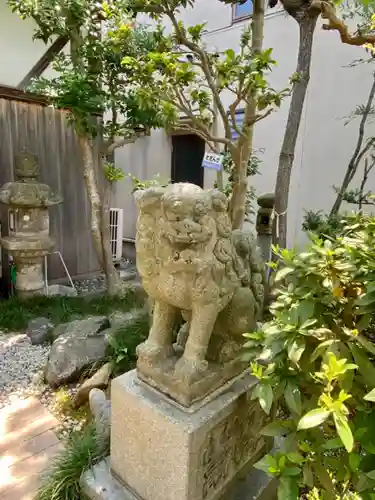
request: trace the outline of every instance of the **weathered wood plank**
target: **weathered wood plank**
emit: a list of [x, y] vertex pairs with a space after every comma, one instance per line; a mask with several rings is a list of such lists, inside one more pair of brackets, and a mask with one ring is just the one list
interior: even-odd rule
[[[99, 267], [93, 247], [90, 230], [88, 204], [83, 179], [83, 171], [78, 142], [73, 127], [68, 124], [68, 112], [44, 106], [42, 102], [29, 101], [8, 96], [3, 99], [0, 86], [0, 185], [14, 179], [14, 156], [22, 151], [27, 151], [38, 155], [41, 173], [40, 180], [50, 185], [52, 189], [60, 191], [65, 201], [60, 205], [52, 208], [50, 212], [50, 231], [56, 242], [56, 249], [62, 253], [70, 273], [74, 276], [97, 272]], [[52, 256], [49, 261], [49, 278], [61, 278], [65, 276], [64, 270], [56, 256]], [[1, 210], [0, 217], [6, 230], [6, 210]]]
[[21, 102], [33, 103], [38, 104], [45, 106], [49, 105], [48, 99], [44, 96], [42, 96], [23, 91], [23, 90], [8, 86], [0, 85], [0, 98], [9, 100], [13, 101], [13, 100]]

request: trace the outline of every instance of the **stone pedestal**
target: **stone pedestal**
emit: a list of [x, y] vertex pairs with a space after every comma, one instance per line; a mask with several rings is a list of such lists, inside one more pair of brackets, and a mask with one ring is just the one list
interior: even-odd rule
[[264, 412], [250, 398], [255, 379], [247, 374], [236, 380], [227, 390], [196, 410], [189, 412], [139, 380], [134, 370], [114, 380], [111, 391], [112, 408], [111, 449], [110, 463], [113, 475], [123, 487], [124, 498], [132, 497], [144, 500], [214, 500], [221, 497], [233, 480], [264, 454], [266, 442], [258, 433], [264, 425]]

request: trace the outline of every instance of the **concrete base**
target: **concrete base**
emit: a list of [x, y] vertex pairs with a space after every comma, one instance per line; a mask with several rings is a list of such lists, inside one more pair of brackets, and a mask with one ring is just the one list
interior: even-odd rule
[[146, 385], [139, 382], [135, 370], [113, 380], [111, 389], [112, 411], [111, 440], [111, 454], [110, 461], [113, 474], [122, 485], [126, 494], [145, 500], [216, 500], [221, 499], [229, 485], [265, 453], [266, 442], [259, 432], [264, 425], [264, 414], [258, 405], [249, 399], [254, 385], [254, 378], [246, 374], [229, 387], [228, 390], [192, 413], [186, 411], [171, 400]]
[[[86, 472], [84, 474], [81, 479], [81, 485], [83, 493], [91, 500], [138, 500], [140, 499], [123, 486], [112, 474], [110, 468], [110, 458], [102, 461]], [[224, 493], [221, 500], [276, 500], [277, 496], [277, 482], [271, 479], [262, 472], [253, 468], [246, 476], [235, 481], [233, 485]]]

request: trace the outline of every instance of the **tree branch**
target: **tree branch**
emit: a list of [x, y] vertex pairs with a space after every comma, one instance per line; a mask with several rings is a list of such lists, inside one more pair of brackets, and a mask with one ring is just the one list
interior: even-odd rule
[[218, 90], [215, 80], [215, 75], [213, 75], [207, 55], [203, 49], [197, 44], [188, 39], [181, 29], [173, 11], [169, 9], [166, 12], [173, 25], [175, 32], [181, 43], [188, 47], [192, 52], [199, 56], [201, 63], [202, 70], [206, 78], [209, 87], [212, 93], [212, 97], [215, 103], [224, 125], [225, 134], [227, 139], [231, 139], [231, 131], [229, 121]]
[[362, 210], [362, 204], [366, 204], [366, 200], [367, 196], [364, 196], [364, 189], [368, 179], [368, 176], [375, 164], [374, 160], [370, 166], [368, 164], [368, 160], [366, 157], [365, 163], [364, 172], [362, 180], [360, 186], [359, 194], [358, 207], [359, 210]]
[[103, 141], [101, 148], [101, 152], [103, 155], [107, 155], [111, 154], [117, 149], [126, 145], [134, 143], [137, 139], [144, 135], [145, 132], [141, 131], [143, 132], [134, 132], [132, 136], [126, 138], [126, 137], [119, 139], [115, 140], [114, 138], [111, 138], [106, 141]]
[[237, 108], [241, 101], [241, 99], [237, 94], [237, 97], [233, 103], [229, 106], [229, 111], [232, 123], [232, 126], [235, 131], [239, 136], [244, 138], [245, 140], [247, 137], [243, 131], [239, 129], [236, 123], [235, 112]]
[[375, 138], [370, 138], [361, 151], [365, 129], [365, 125], [369, 115], [375, 95], [375, 74], [367, 101], [365, 109], [363, 113], [359, 127], [358, 137], [356, 147], [350, 160], [339, 192], [330, 212], [329, 217], [332, 217], [338, 213], [343, 199], [344, 194], [354, 176], [357, 171], [360, 162], [366, 153], [375, 142]]
[[203, 139], [210, 148], [214, 153], [219, 154], [220, 152], [219, 148], [215, 145], [215, 143], [207, 139], [207, 137], [200, 131], [195, 128], [185, 124], [181, 125], [177, 125], [173, 127], [173, 130], [187, 132], [193, 133]]
[[173, 102], [174, 105], [189, 118], [190, 118], [195, 125], [197, 130], [199, 130], [201, 134], [204, 134], [206, 140], [215, 143], [219, 143], [231, 146], [231, 141], [225, 137], [217, 137], [212, 134], [207, 126], [197, 117], [183, 94], [176, 89], [175, 88], [175, 92], [178, 102]]
[[255, 123], [262, 120], [271, 114], [274, 110], [274, 108], [271, 108], [262, 114], [257, 114], [254, 122]]
[[361, 46], [367, 43], [375, 44], [375, 34], [350, 33], [348, 26], [337, 16], [335, 7], [326, 1], [320, 2], [321, 17], [329, 22], [322, 25], [322, 29], [329, 31], [338, 31], [340, 35], [341, 40], [343, 43], [355, 46]]

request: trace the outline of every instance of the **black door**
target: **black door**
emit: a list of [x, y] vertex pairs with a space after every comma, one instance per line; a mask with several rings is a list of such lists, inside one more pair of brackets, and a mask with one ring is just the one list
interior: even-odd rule
[[205, 141], [193, 133], [188, 135], [180, 135], [172, 136], [172, 156], [171, 179], [173, 183], [182, 182], [187, 182], [198, 185], [203, 188], [204, 173], [202, 165], [203, 158], [205, 151]]

